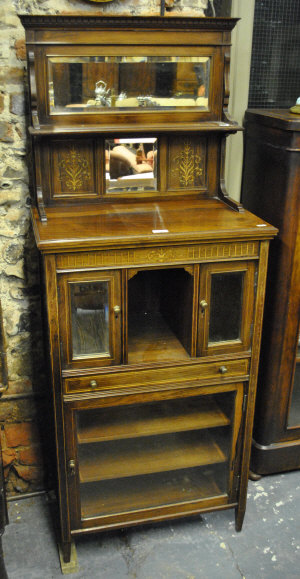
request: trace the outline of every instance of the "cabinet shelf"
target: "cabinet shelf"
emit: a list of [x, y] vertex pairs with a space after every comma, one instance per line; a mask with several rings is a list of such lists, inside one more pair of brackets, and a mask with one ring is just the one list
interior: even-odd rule
[[197, 468], [186, 470], [181, 470], [170, 473], [161, 473], [142, 476], [137, 479], [131, 478], [81, 484], [81, 512], [83, 518], [102, 516], [160, 506], [206, 499], [225, 495], [227, 486], [226, 472], [222, 466], [216, 465], [210, 467]]
[[151, 362], [169, 360], [173, 361], [180, 360], [189, 360], [190, 356], [180, 342], [164, 319], [158, 312], [154, 314], [134, 316], [129, 327], [128, 344], [128, 364], [132, 363]]
[[164, 472], [224, 462], [226, 461], [226, 457], [218, 442], [220, 437], [210, 434], [206, 431], [201, 432], [201, 439], [198, 431], [193, 432], [153, 437], [146, 437], [124, 441], [117, 441], [99, 444], [93, 443], [79, 447], [79, 454], [80, 464], [79, 473], [80, 483], [142, 475], [153, 473]]
[[129, 438], [171, 433], [230, 425], [230, 420], [217, 404], [213, 397], [207, 396], [201, 399], [166, 401], [162, 403], [141, 404], [133, 407], [113, 408], [108, 412], [101, 409], [97, 411], [81, 413], [78, 434], [78, 443], [83, 444]]

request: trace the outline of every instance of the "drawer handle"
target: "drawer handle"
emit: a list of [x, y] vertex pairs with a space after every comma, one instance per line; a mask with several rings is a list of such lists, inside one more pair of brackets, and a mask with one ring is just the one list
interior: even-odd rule
[[118, 317], [118, 316], [121, 312], [121, 307], [119, 305], [115, 305], [113, 308], [113, 310], [115, 314], [116, 317]]
[[204, 299], [200, 301], [200, 306], [202, 309], [203, 310], [207, 309], [208, 308], [208, 304], [206, 300], [205, 301]]
[[93, 388], [97, 388], [98, 385], [96, 380], [91, 380], [90, 383], [90, 387]]
[[228, 372], [228, 370], [226, 366], [221, 366], [219, 369], [219, 371], [222, 375]]

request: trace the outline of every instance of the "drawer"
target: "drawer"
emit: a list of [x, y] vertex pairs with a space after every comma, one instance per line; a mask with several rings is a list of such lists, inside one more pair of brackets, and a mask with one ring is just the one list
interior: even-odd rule
[[83, 392], [92, 392], [104, 390], [124, 389], [124, 393], [135, 388], [141, 388], [151, 390], [171, 388], [173, 384], [177, 388], [186, 385], [200, 385], [199, 381], [205, 385], [209, 383], [214, 384], [231, 381], [235, 378], [244, 378], [248, 376], [250, 359], [239, 359], [237, 360], [223, 360], [204, 363], [148, 369], [124, 368], [117, 370], [103, 371], [98, 373], [81, 376], [71, 377], [64, 378], [64, 391], [66, 394]]

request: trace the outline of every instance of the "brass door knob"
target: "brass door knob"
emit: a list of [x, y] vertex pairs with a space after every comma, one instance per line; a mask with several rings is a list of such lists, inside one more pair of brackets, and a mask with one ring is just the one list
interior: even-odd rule
[[207, 304], [206, 300], [201, 300], [200, 302], [200, 306], [203, 310], [208, 308], [208, 302]]
[[96, 380], [91, 380], [90, 383], [90, 387], [92, 388], [96, 388], [98, 385]]
[[221, 366], [219, 369], [219, 371], [222, 375], [228, 372], [228, 370], [226, 366]]
[[113, 307], [113, 310], [116, 315], [119, 315], [121, 311], [121, 307], [118, 305], [117, 305]]
[[76, 465], [75, 460], [71, 459], [68, 464], [69, 468], [69, 472], [71, 476], [74, 476], [75, 474], [75, 469]]

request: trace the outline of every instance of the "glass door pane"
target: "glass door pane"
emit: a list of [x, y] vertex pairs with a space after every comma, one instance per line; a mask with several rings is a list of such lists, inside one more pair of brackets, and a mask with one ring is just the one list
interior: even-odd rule
[[127, 406], [81, 410], [77, 412], [77, 441], [79, 468], [79, 486], [81, 501], [81, 518], [85, 518], [118, 514], [141, 509], [192, 501], [202, 500], [211, 497], [220, 497], [230, 492], [230, 474], [234, 434], [237, 428], [234, 424], [234, 411], [236, 396], [236, 390], [220, 394], [196, 396], [171, 400], [133, 404]]
[[62, 360], [65, 367], [73, 368], [106, 365], [120, 363], [121, 351], [121, 324], [122, 310], [120, 284], [120, 271], [106, 271], [104, 272], [84, 272], [65, 274], [59, 276], [58, 284], [60, 297], [59, 301], [60, 309], [60, 325], [62, 352]]
[[200, 277], [199, 309], [198, 322], [198, 355], [205, 355], [235, 351], [243, 351], [250, 348], [251, 340], [251, 329], [253, 321], [255, 289], [255, 262], [237, 262], [235, 263], [219, 263], [211, 264], [202, 267]]
[[226, 272], [218, 274], [213, 274], [211, 280], [211, 308], [209, 326], [209, 343], [229, 341], [236, 340], [240, 340], [241, 336], [242, 306], [242, 300], [244, 277], [244, 272]]
[[288, 423], [288, 427], [300, 427], [300, 334], [299, 332], [296, 354], [296, 361], [293, 382], [292, 394], [289, 412]]
[[83, 283], [72, 283], [70, 287], [72, 326], [71, 334], [72, 338], [73, 357], [90, 355], [109, 355], [110, 351], [109, 340], [109, 295], [108, 280], [99, 282]]

